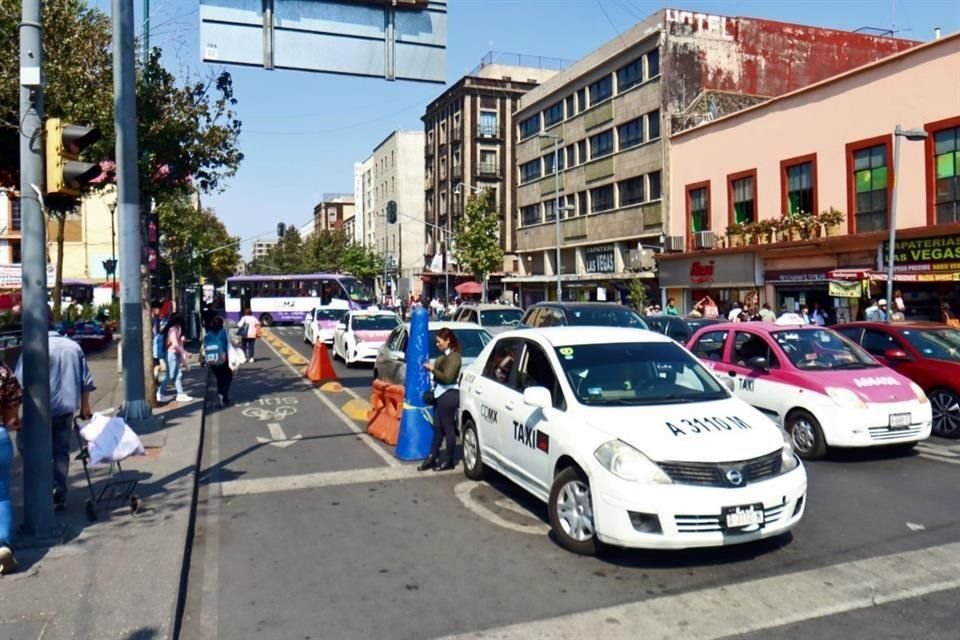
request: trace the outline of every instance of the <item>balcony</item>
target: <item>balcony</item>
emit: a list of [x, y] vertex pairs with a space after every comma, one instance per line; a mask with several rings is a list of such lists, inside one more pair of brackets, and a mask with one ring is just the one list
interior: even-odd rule
[[476, 130], [476, 136], [478, 139], [493, 140], [503, 140], [503, 128], [498, 125], [490, 125], [478, 124]]
[[462, 178], [463, 173], [461, 164], [453, 164], [451, 170], [451, 177], [455, 179]]
[[477, 167], [477, 175], [481, 177], [500, 177], [500, 170], [497, 161], [491, 162], [480, 162]]
[[425, 158], [432, 158], [435, 154], [434, 146], [432, 140], [428, 140], [425, 146]]
[[453, 142], [460, 142], [462, 139], [462, 127], [456, 125], [451, 131], [451, 138]]
[[432, 173], [425, 175], [425, 181], [424, 186], [425, 190], [430, 190], [434, 188], [434, 177]]

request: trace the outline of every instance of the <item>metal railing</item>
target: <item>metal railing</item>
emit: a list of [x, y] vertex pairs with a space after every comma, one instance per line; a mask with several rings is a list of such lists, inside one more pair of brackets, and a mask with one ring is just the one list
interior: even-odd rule
[[497, 162], [480, 162], [478, 165], [478, 174], [482, 176], [499, 176], [499, 167]]
[[488, 125], [478, 124], [476, 130], [476, 138], [497, 139], [503, 139], [503, 127], [498, 125]]

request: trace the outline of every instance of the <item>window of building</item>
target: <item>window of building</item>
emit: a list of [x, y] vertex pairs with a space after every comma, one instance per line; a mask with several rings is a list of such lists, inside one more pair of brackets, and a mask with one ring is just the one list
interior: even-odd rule
[[562, 121], [564, 113], [564, 104], [562, 100], [547, 108], [543, 113], [544, 121], [544, 126], [548, 128]]
[[519, 126], [520, 128], [520, 138], [523, 139], [528, 138], [539, 133], [541, 125], [540, 122], [540, 114], [538, 113], [522, 121]]
[[480, 111], [480, 137], [495, 137], [498, 133], [497, 113], [494, 111]]
[[11, 199], [11, 231], [21, 231], [21, 223], [22, 219], [21, 206], [21, 202], [19, 198]]
[[644, 140], [644, 127], [642, 118], [637, 118], [618, 127], [619, 149], [622, 150], [641, 144]]
[[543, 202], [544, 218], [544, 222], [554, 222], [556, 215], [555, 199], [551, 199]]
[[694, 233], [709, 230], [709, 186], [699, 186], [697, 187], [688, 187], [687, 192], [687, 204], [689, 215], [689, 220], [690, 230]]
[[613, 130], [611, 129], [595, 135], [590, 138], [590, 156], [591, 160], [611, 154], [613, 151]]
[[643, 175], [623, 181], [618, 184], [619, 192], [619, 201], [622, 206], [639, 203], [644, 201], [644, 187], [645, 183]]
[[552, 175], [554, 172], [554, 157], [553, 152], [543, 156], [544, 175]]
[[792, 215], [803, 213], [808, 215], [815, 210], [814, 175], [814, 164], [811, 160], [792, 163], [785, 161], [782, 178], [784, 182], [785, 198], [785, 214]]
[[614, 186], [611, 184], [589, 190], [590, 192], [591, 212], [595, 213], [610, 210], [614, 208]]
[[647, 133], [648, 131], [647, 139], [652, 141], [661, 137], [660, 128], [660, 114], [659, 110], [655, 110], [646, 114], [645, 116], [647, 123]]
[[566, 118], [569, 118], [576, 114], [575, 103], [575, 96], [572, 94], [566, 98]]
[[584, 111], [587, 107], [586, 100], [586, 88], [582, 88], [576, 92], [577, 102], [577, 113]]
[[886, 144], [880, 144], [870, 147], [853, 151], [854, 212], [855, 216], [855, 228], [858, 233], [888, 229], [888, 174]]
[[576, 146], [571, 144], [566, 147], [565, 152], [566, 158], [565, 163], [567, 167], [573, 167], [577, 165], [576, 154]]
[[658, 76], [660, 73], [660, 60], [659, 49], [654, 49], [646, 54], [647, 64], [647, 79]]
[[578, 215], [586, 215], [588, 212], [588, 200], [586, 191], [582, 191], [577, 194], [578, 207], [577, 211]]
[[530, 162], [522, 164], [520, 167], [521, 180], [521, 184], [528, 183], [541, 177], [541, 161], [537, 159]]
[[540, 209], [539, 205], [531, 205], [527, 206], [521, 207], [521, 220], [523, 225], [534, 225], [540, 223], [540, 214], [539, 216]]
[[481, 149], [479, 155], [479, 171], [481, 175], [497, 175], [498, 171], [497, 162], [497, 152], [494, 150], [485, 150]]
[[731, 197], [732, 214], [731, 218], [734, 223], [739, 224], [753, 223], [756, 219], [755, 188], [755, 174], [731, 180], [729, 185]]
[[955, 222], [960, 222], [960, 127], [955, 127], [933, 133], [935, 189], [935, 221], [939, 224]]
[[590, 105], [593, 106], [611, 97], [613, 92], [612, 75], [607, 75], [590, 85], [589, 89], [590, 93]]
[[648, 187], [647, 191], [649, 200], [658, 200], [662, 197], [661, 188], [661, 173], [659, 170], [647, 174], [648, 183]]
[[617, 71], [617, 87], [618, 93], [623, 92], [643, 81], [643, 58], [638, 58], [637, 60], [623, 67]]
[[564, 201], [565, 202], [564, 207], [563, 217], [565, 218], [574, 217], [576, 214], [576, 199], [574, 194], [569, 194], [565, 196]]
[[587, 140], [580, 140], [577, 144], [577, 151], [578, 163], [582, 164], [587, 161]]

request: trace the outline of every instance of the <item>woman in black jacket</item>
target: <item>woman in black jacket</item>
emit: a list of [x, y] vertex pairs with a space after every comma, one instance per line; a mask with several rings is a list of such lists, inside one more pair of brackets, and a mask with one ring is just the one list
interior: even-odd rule
[[[461, 366], [460, 345], [453, 331], [444, 327], [437, 332], [436, 345], [441, 354], [433, 363], [427, 362], [422, 366], [433, 374], [435, 403], [434, 414], [434, 437], [429, 455], [418, 468], [421, 472], [431, 468], [438, 472], [455, 468], [454, 462], [456, 441], [456, 415], [459, 405], [459, 389], [458, 384]], [[440, 446], [445, 438], [446, 442], [444, 457], [440, 457]]]

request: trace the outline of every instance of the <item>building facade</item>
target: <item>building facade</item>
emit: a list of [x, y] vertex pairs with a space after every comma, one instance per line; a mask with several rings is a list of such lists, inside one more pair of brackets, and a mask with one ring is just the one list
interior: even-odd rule
[[[514, 119], [518, 181], [515, 211], [518, 224], [519, 276], [504, 279], [529, 304], [545, 298], [554, 299], [558, 272], [566, 300], [608, 300], [624, 298], [630, 282], [639, 276], [655, 281], [654, 254], [665, 247], [664, 223], [671, 204], [665, 186], [670, 182], [669, 135], [766, 100], [915, 45], [912, 41], [752, 19], [709, 15], [668, 9], [659, 11], [520, 98]], [[558, 265], [556, 256], [558, 216], [561, 251]]]
[[[381, 295], [407, 295], [412, 292], [419, 293], [419, 282], [414, 282], [422, 267], [424, 228], [423, 194], [424, 172], [422, 160], [425, 136], [423, 132], [397, 130], [386, 137], [373, 151], [372, 155], [362, 165], [364, 199], [364, 233], [367, 238], [367, 246], [384, 258], [388, 269], [386, 287], [382, 277], [377, 280]], [[397, 202], [397, 221], [392, 224], [387, 222], [386, 209], [390, 201]]]
[[[945, 300], [957, 311], [960, 296], [960, 82], [943, 82], [960, 70], [960, 32], [914, 48], [673, 136], [670, 151], [672, 212], [665, 231], [683, 251], [661, 256], [661, 282], [685, 311], [706, 295], [720, 304], [756, 298], [780, 311], [819, 304], [841, 321], [858, 317], [867, 299], [885, 297], [889, 229], [894, 206], [894, 176], [897, 184], [894, 288], [902, 291], [909, 319], [940, 319], [939, 304]], [[927, 135], [914, 140], [893, 134], [898, 126]]]
[[343, 231], [345, 221], [354, 216], [354, 196], [350, 194], [323, 194], [322, 200], [314, 208], [314, 218], [313, 231]]
[[21, 264], [21, 214], [19, 194], [13, 190], [1, 189], [0, 194], [0, 264], [6, 265], [15, 264]]
[[[77, 213], [66, 215], [64, 228], [63, 263], [63, 278], [104, 284], [109, 278], [103, 262], [112, 259], [116, 260], [119, 253], [119, 231], [115, 189], [111, 188], [97, 194], [88, 195], [82, 198]], [[57, 250], [57, 221], [51, 216], [48, 220], [46, 232], [48, 263], [55, 264], [61, 260]]]
[[262, 259], [266, 257], [272, 247], [276, 245], [278, 241], [277, 239], [258, 239], [253, 242], [252, 249], [252, 260]]
[[462, 280], [473, 280], [472, 274], [460, 274], [456, 268], [452, 249], [446, 260], [447, 270], [453, 272], [448, 279], [444, 274], [444, 253], [470, 194], [485, 189], [493, 189], [501, 223], [498, 233], [504, 256], [502, 272], [491, 274], [489, 286], [490, 297], [497, 297], [501, 291], [500, 278], [518, 271], [515, 221], [513, 216], [516, 175], [514, 160], [513, 113], [521, 96], [554, 75], [565, 63], [561, 60], [490, 52], [479, 65], [430, 103], [423, 116], [425, 139], [422, 161], [425, 168], [423, 199], [427, 224], [421, 244], [422, 280], [430, 297], [448, 297], [456, 294], [446, 291], [448, 281], [451, 288]]

